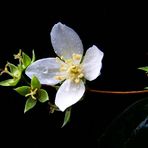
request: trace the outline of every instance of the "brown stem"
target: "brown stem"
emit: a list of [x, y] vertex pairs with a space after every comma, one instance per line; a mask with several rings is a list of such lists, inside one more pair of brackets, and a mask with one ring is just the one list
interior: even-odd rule
[[88, 88], [87, 91], [95, 93], [106, 94], [122, 94], [120, 95], [129, 94], [141, 94], [148, 93], [148, 90], [144, 90], [132, 91], [111, 91], [105, 90], [107, 91], [103, 90], [97, 90]]

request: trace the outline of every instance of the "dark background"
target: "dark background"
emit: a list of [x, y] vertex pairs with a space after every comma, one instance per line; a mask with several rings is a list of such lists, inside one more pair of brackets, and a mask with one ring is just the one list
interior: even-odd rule
[[[36, 54], [37, 59], [56, 55], [53, 52], [50, 40], [50, 31], [53, 25], [59, 21], [74, 29], [79, 35], [82, 40], [85, 50], [94, 44], [98, 46], [104, 53], [103, 66], [100, 77], [96, 80], [88, 84], [90, 88], [105, 90], [142, 90], [147, 84], [147, 79], [145, 73], [136, 69], [142, 66], [146, 66], [148, 61], [147, 42], [147, 12], [146, 5], [141, 3], [117, 2], [111, 3], [98, 1], [97, 3], [91, 2], [81, 4], [78, 2], [71, 2], [67, 3], [60, 2], [52, 3], [47, 3], [41, 4], [36, 2], [34, 3], [19, 3], [13, 4], [9, 3], [1, 5], [2, 8], [0, 14], [0, 36], [1, 40], [0, 45], [0, 67], [4, 66], [8, 59], [11, 63], [13, 60], [13, 54], [18, 52], [20, 48], [25, 52], [31, 55], [32, 48], [34, 49]], [[39, 103], [36, 108], [24, 115], [23, 111], [24, 107], [25, 99], [16, 94], [11, 88], [0, 87], [0, 112], [1, 116], [0, 125], [0, 131], [2, 139], [1, 140], [6, 146], [10, 144], [16, 147], [28, 146], [37, 147], [48, 147], [52, 146], [57, 147], [59, 143], [61, 147], [80, 146], [97, 147], [97, 139], [102, 133], [116, 115], [117, 115], [133, 102], [144, 96], [140, 95], [116, 95], [98, 94], [86, 93], [86, 99], [78, 104], [74, 105], [72, 113], [71, 121], [67, 126], [62, 129], [60, 127], [63, 120], [63, 113], [56, 113], [52, 115], [48, 116], [48, 104], [40, 105]]]

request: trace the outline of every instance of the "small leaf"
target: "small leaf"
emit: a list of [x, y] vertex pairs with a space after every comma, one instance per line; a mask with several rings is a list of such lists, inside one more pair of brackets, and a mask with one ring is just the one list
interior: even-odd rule
[[22, 54], [23, 60], [23, 66], [22, 64], [24, 70], [26, 68], [31, 64], [31, 59], [28, 55], [23, 52]]
[[10, 71], [13, 75], [17, 75], [19, 70], [18, 67], [11, 63], [8, 63], [9, 69], [10, 67]]
[[48, 94], [44, 89], [40, 89], [38, 92], [38, 96], [39, 94], [38, 99], [41, 103], [43, 103], [49, 100], [49, 98]]
[[37, 88], [40, 89], [41, 87], [41, 85], [37, 77], [35, 76], [33, 76], [31, 81], [31, 85], [33, 89]]
[[144, 66], [146, 67], [143, 67], [137, 68], [146, 72], [148, 72], [148, 66]]
[[32, 64], [35, 60], [35, 53], [33, 49], [32, 52], [32, 58], [31, 62]]
[[146, 89], [148, 89], [148, 87], [143, 88]]
[[13, 90], [17, 91], [20, 95], [24, 96], [29, 93], [30, 93], [30, 87], [28, 86], [23, 86], [16, 88]]
[[15, 78], [16, 79], [18, 79], [18, 81], [21, 77], [22, 73], [22, 69], [20, 69], [19, 65], [18, 67], [14, 66], [16, 65], [10, 64], [9, 63], [10, 71]]
[[33, 108], [36, 104], [37, 101], [33, 99], [30, 97], [29, 97], [26, 102], [24, 112], [25, 113], [29, 110]]
[[70, 120], [71, 112], [71, 108], [68, 108], [65, 112], [64, 122], [62, 126], [63, 128]]
[[1, 86], [15, 86], [18, 82], [20, 80], [16, 79], [10, 79], [2, 81], [0, 83]]

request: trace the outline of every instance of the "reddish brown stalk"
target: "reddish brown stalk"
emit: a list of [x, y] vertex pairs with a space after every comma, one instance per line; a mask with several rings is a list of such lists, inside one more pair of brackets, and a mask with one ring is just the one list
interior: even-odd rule
[[148, 90], [144, 90], [130, 91], [115, 91], [101, 90], [97, 90], [88, 88], [87, 90], [90, 92], [104, 94], [122, 94], [120, 95], [124, 94], [122, 95], [127, 94], [141, 94], [148, 93]]

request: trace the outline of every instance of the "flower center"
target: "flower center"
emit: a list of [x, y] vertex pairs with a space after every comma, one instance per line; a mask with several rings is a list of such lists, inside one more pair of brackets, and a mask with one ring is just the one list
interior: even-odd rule
[[82, 67], [80, 63], [80, 62], [82, 55], [78, 54], [73, 54], [71, 59], [64, 60], [61, 56], [61, 58], [64, 62], [65, 63], [60, 62], [60, 60], [61, 59], [57, 58], [57, 62], [60, 63], [60, 67], [59, 72], [60, 70], [60, 75], [56, 75], [58, 76], [54, 77], [58, 80], [70, 79], [71, 80], [75, 82], [75, 83], [79, 83], [80, 81], [84, 76]]

